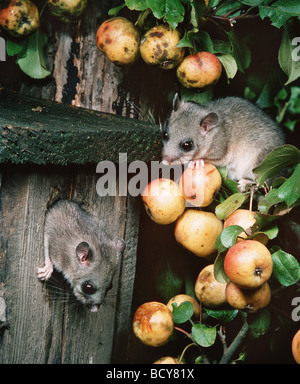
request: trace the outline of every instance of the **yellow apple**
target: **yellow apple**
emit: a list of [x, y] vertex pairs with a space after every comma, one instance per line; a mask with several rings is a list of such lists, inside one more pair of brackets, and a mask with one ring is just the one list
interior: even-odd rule
[[165, 304], [158, 302], [153, 301], [142, 304], [136, 311], [133, 320], [133, 329], [134, 333], [145, 345], [152, 346], [156, 347], [164, 345], [168, 342], [173, 332], [174, 326], [172, 313], [168, 307]]
[[179, 216], [184, 212], [185, 208], [185, 200], [182, 195], [178, 184], [173, 181], [173, 180], [165, 178], [161, 178], [153, 180], [149, 183], [142, 193], [142, 197], [145, 208], [147, 213], [151, 219], [155, 222], [159, 224], [166, 225], [176, 221]]
[[222, 182], [221, 176], [219, 172], [215, 166], [211, 164], [203, 162], [203, 167], [201, 164], [200, 167], [186, 168], [181, 177], [179, 182], [180, 188], [181, 186], [183, 196], [191, 205], [199, 207], [205, 207], [211, 204], [213, 200], [215, 193], [220, 189]]
[[198, 302], [192, 297], [188, 295], [184, 294], [179, 294], [170, 299], [167, 304], [167, 306], [173, 313], [173, 308], [172, 303], [176, 303], [178, 307], [181, 303], [188, 301], [192, 303], [194, 308], [194, 317], [198, 319], [199, 319], [200, 313], [200, 306]]
[[210, 264], [202, 269], [197, 278], [195, 285], [195, 294], [198, 299], [203, 305], [204, 307], [213, 308], [221, 306], [227, 303], [225, 293], [226, 285], [225, 283], [221, 283], [216, 280], [214, 276], [214, 265]]
[[197, 209], [187, 209], [178, 219], [175, 226], [175, 237], [178, 243], [199, 257], [207, 257], [212, 255], [216, 251], [215, 244], [216, 239], [222, 231], [223, 227], [222, 221], [217, 218], [216, 215], [210, 212], [195, 210]]

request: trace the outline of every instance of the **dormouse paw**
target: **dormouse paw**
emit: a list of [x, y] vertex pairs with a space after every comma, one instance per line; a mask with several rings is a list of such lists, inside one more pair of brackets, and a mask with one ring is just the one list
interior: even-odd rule
[[189, 162], [188, 167], [188, 168], [195, 169], [199, 170], [200, 168], [204, 168], [204, 160], [202, 159], [195, 159], [197, 160], [193, 160]]
[[48, 280], [51, 276], [53, 272], [53, 265], [50, 261], [48, 264], [47, 262], [43, 268], [38, 268], [37, 275], [38, 279], [44, 281]]
[[238, 188], [239, 192], [244, 193], [246, 190], [246, 186], [255, 186], [256, 184], [256, 182], [252, 180], [248, 179], [242, 179], [240, 180], [239, 180], [237, 188]]

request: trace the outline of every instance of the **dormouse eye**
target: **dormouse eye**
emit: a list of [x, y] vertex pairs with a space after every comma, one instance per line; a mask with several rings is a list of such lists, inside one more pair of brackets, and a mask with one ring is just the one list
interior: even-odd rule
[[194, 144], [192, 140], [187, 140], [181, 143], [181, 149], [186, 152], [187, 152], [191, 151], [194, 147]]
[[169, 134], [165, 131], [164, 133], [163, 131], [162, 138], [164, 141], [168, 141], [169, 139]]
[[89, 281], [84, 281], [86, 282], [82, 283], [82, 289], [83, 293], [90, 295], [95, 293], [97, 290], [96, 286], [91, 282]]

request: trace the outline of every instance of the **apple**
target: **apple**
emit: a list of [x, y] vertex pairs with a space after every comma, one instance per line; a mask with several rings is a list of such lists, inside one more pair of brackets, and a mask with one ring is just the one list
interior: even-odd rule
[[181, 362], [176, 358], [168, 356], [163, 356], [165, 357], [162, 357], [154, 362], [153, 364], [184, 364], [181, 360]]
[[248, 289], [254, 289], [259, 287], [269, 279], [272, 273], [273, 265], [271, 253], [269, 251], [263, 244], [255, 240], [244, 240], [237, 243], [231, 247], [225, 255], [224, 264], [224, 269], [225, 273], [230, 280], [241, 288]]
[[11, 35], [15, 37], [20, 37], [27, 36], [31, 34], [39, 28], [40, 22], [39, 12], [35, 4], [29, 0], [24, 0], [20, 1], [14, 0], [9, 0], [5, 8], [0, 8], [0, 26]]
[[98, 29], [96, 35], [96, 44], [99, 50], [103, 52], [111, 62], [118, 66], [123, 66], [133, 64], [139, 57], [140, 34], [138, 30], [132, 22], [125, 18], [121, 17], [114, 17], [102, 23]]
[[182, 195], [178, 184], [170, 179], [164, 178], [160, 178], [152, 181], [147, 185], [142, 194], [142, 199], [147, 213], [152, 220], [157, 223], [162, 225], [166, 225], [171, 223], [177, 220], [180, 215], [184, 212], [185, 208], [185, 200]]
[[226, 286], [225, 295], [226, 293], [226, 299], [229, 305], [237, 309], [247, 309], [250, 313], [254, 313], [259, 309], [266, 307], [269, 303], [271, 299], [271, 291], [268, 282], [266, 282], [261, 286], [253, 290], [247, 290], [239, 288], [235, 283], [229, 282]]
[[299, 329], [294, 336], [292, 340], [292, 346], [291, 344], [292, 352], [293, 356], [297, 364], [300, 364], [300, 329]]
[[212, 164], [203, 162], [203, 164], [198, 167], [195, 166], [191, 168], [190, 167], [186, 168], [181, 177], [179, 182], [180, 188], [181, 186], [183, 196], [187, 202], [194, 206], [201, 207], [205, 207], [211, 204], [213, 200], [215, 194], [220, 188], [222, 183], [222, 179], [220, 174], [216, 167]]
[[48, 0], [48, 5], [50, 13], [61, 21], [66, 22], [70, 22], [77, 19], [78, 18], [82, 15], [85, 10], [87, 6], [87, 0]]
[[225, 293], [226, 283], [221, 283], [216, 280], [214, 276], [214, 265], [210, 264], [203, 268], [199, 274], [195, 283], [195, 294], [198, 299], [203, 305], [205, 307], [210, 308], [214, 308], [219, 307], [227, 303]]
[[188, 301], [192, 303], [194, 308], [194, 314], [193, 316], [198, 319], [199, 319], [200, 313], [200, 306], [198, 302], [192, 297], [188, 295], [184, 294], [179, 294], [170, 299], [167, 304], [167, 306], [173, 313], [173, 308], [172, 303], [176, 303], [178, 307], [181, 303]]
[[[238, 209], [232, 213], [227, 217], [226, 218], [224, 222], [224, 228], [225, 228], [231, 225], [236, 225], [240, 226], [246, 230], [253, 226], [256, 222], [255, 216], [255, 212], [245, 209]], [[254, 237], [255, 240], [260, 242], [265, 245], [267, 244], [268, 240], [268, 236], [262, 233], [261, 233]], [[245, 233], [247, 232], [241, 232], [237, 238], [237, 242], [242, 241], [242, 240], [247, 238], [249, 236]]]
[[133, 329], [134, 333], [145, 345], [152, 346], [156, 347], [164, 345], [168, 342], [173, 332], [174, 326], [172, 313], [168, 307], [164, 304], [159, 302], [151, 301], [153, 302], [147, 302], [141, 305], [136, 311], [133, 320]]
[[222, 221], [217, 218], [216, 215], [210, 212], [195, 210], [197, 209], [188, 209], [177, 219], [174, 232], [176, 241], [190, 251], [199, 257], [206, 257], [211, 256], [216, 251], [215, 244], [216, 239], [222, 231], [223, 227]]
[[177, 76], [182, 85], [188, 88], [202, 88], [217, 83], [221, 75], [222, 70], [222, 66], [220, 61], [217, 56], [211, 53], [207, 52], [199, 52], [193, 55], [189, 55], [184, 58], [180, 64], [177, 69]]
[[144, 35], [141, 40], [140, 49], [140, 53], [142, 58], [147, 64], [152, 65], [156, 65], [163, 69], [172, 69], [178, 66], [178, 65], [182, 60], [185, 53], [185, 49], [181, 47], [177, 47], [177, 45], [181, 39], [179, 31], [176, 29], [172, 30], [168, 24], [161, 24], [152, 28], [148, 31]]
[[[226, 218], [224, 222], [224, 228], [225, 228], [231, 225], [238, 225], [242, 227], [242, 228], [246, 230], [256, 223], [256, 221], [254, 216], [255, 214], [254, 212], [249, 210], [243, 209], [238, 209], [232, 213], [228, 216]], [[237, 243], [238, 242], [246, 238], [248, 235], [244, 232], [242, 232], [237, 239]]]

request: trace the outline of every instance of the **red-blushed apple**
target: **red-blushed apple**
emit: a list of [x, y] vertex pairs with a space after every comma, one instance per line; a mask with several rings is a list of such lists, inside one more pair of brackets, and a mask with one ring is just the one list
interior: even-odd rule
[[292, 346], [291, 344], [292, 352], [293, 356], [297, 364], [300, 364], [300, 329], [299, 329], [294, 336], [292, 340]]
[[164, 345], [168, 342], [173, 332], [174, 326], [172, 313], [168, 307], [165, 304], [158, 302], [153, 301], [142, 304], [136, 311], [133, 320], [133, 330], [135, 335], [146, 345], [156, 347]]
[[200, 313], [200, 306], [198, 302], [194, 298], [189, 295], [183, 294], [178, 294], [169, 300], [167, 304], [167, 306], [173, 313], [173, 308], [172, 303], [176, 303], [178, 307], [181, 303], [188, 301], [192, 303], [194, 308], [194, 314], [193, 316], [197, 319], [199, 319]]
[[176, 221], [179, 216], [184, 212], [185, 208], [185, 200], [182, 195], [178, 184], [170, 179], [164, 178], [160, 178], [152, 181], [147, 185], [142, 194], [143, 202], [147, 213], [151, 219], [155, 222], [159, 224], [166, 225]]
[[241, 288], [248, 289], [254, 289], [259, 287], [269, 279], [272, 273], [273, 267], [273, 263], [271, 253], [264, 245], [257, 241], [253, 240], [244, 240], [237, 243], [230, 248], [226, 254], [224, 261], [224, 269], [225, 273], [230, 280]]
[[[227, 217], [226, 218], [224, 222], [224, 228], [225, 228], [231, 225], [237, 225], [242, 227], [245, 231], [251, 227], [256, 223], [255, 214], [255, 213], [256, 212], [245, 209], [238, 209], [232, 213]], [[265, 245], [267, 244], [268, 240], [268, 236], [262, 233], [260, 233], [254, 238], [255, 240], [260, 242]], [[247, 232], [241, 232], [237, 238], [237, 242], [239, 242], [248, 237], [249, 236], [245, 233]]]
[[254, 313], [259, 309], [266, 307], [269, 303], [271, 299], [271, 291], [268, 282], [266, 282], [261, 286], [253, 290], [247, 290], [239, 288], [236, 284], [230, 282], [227, 283], [225, 293], [228, 304], [234, 308], [243, 310], [244, 309], [248, 310], [250, 313]]
[[226, 283], [221, 283], [216, 280], [214, 276], [214, 265], [210, 264], [203, 268], [199, 274], [195, 283], [195, 294], [198, 299], [203, 305], [205, 307], [210, 308], [214, 308], [219, 307], [227, 303], [225, 293]]
[[221, 176], [219, 172], [215, 166], [211, 164], [203, 162], [203, 164], [198, 167], [194, 166], [193, 168], [186, 168], [181, 177], [179, 182], [180, 188], [181, 186], [183, 196], [191, 205], [199, 207], [205, 207], [211, 204], [213, 200], [215, 193], [220, 189], [222, 182]]
[[189, 55], [184, 58], [180, 64], [177, 69], [177, 76], [182, 85], [188, 88], [202, 88], [211, 85], [216, 84], [220, 77], [222, 72], [222, 65], [220, 61], [217, 56], [209, 52], [198, 52], [193, 55]]
[[217, 218], [216, 215], [211, 212], [201, 211], [194, 209], [187, 209], [178, 219], [175, 226], [175, 237], [178, 243], [199, 257], [208, 257], [213, 255], [216, 251], [215, 244], [216, 239], [222, 231], [223, 227], [222, 221]]

